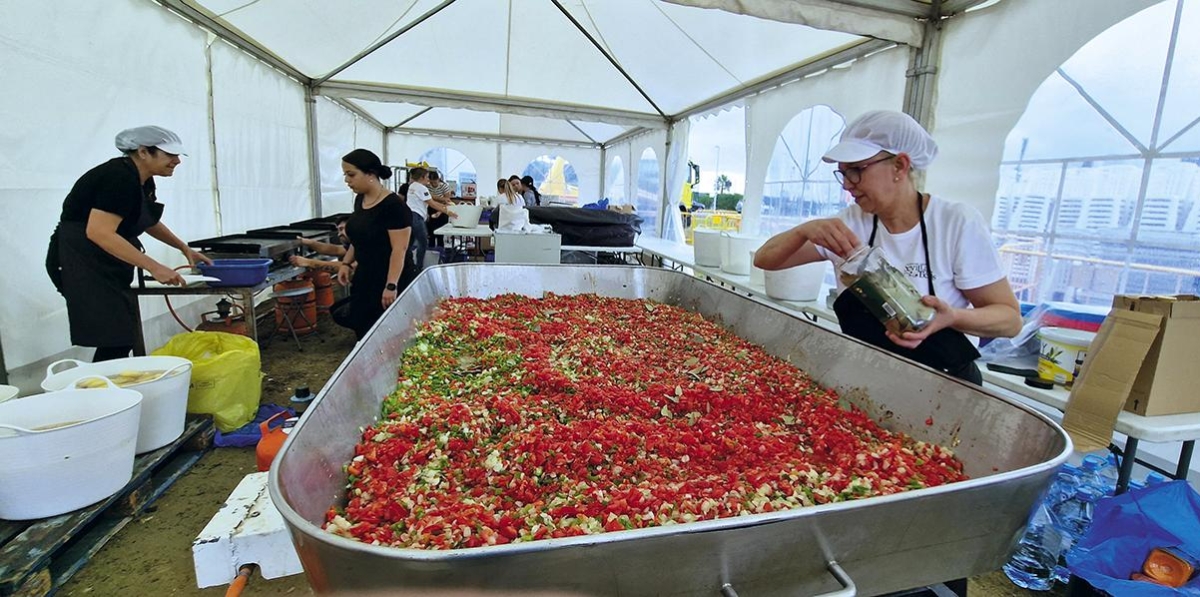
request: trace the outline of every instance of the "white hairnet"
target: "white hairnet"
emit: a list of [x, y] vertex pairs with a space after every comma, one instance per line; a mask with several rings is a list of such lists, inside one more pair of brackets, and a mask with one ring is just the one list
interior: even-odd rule
[[116, 147], [123, 151], [132, 151], [142, 147], [156, 147], [161, 150], [174, 155], [187, 155], [178, 135], [167, 129], [151, 125], [126, 129], [117, 134], [115, 141]]
[[842, 134], [839, 143], [823, 155], [824, 162], [852, 163], [868, 159], [882, 151], [894, 154], [905, 153], [909, 156], [915, 169], [925, 170], [937, 156], [938, 150], [936, 143], [927, 131], [909, 115], [901, 112], [880, 110], [867, 113], [850, 123]]

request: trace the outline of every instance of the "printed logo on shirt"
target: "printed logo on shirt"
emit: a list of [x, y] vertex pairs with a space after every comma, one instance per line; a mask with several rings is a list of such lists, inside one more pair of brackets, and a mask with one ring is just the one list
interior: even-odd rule
[[906, 276], [916, 278], [929, 278], [927, 267], [925, 263], [909, 263], [904, 265], [904, 272]]

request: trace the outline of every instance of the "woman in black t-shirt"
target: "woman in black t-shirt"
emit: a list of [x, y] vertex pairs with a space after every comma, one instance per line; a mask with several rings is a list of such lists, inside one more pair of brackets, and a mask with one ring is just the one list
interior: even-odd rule
[[346, 184], [355, 193], [354, 210], [346, 225], [347, 235], [351, 244], [338, 271], [338, 281], [345, 286], [351, 282], [351, 271], [349, 264], [358, 262], [354, 272], [348, 313], [344, 320], [360, 340], [416, 275], [417, 269], [410, 250], [412, 213], [399, 196], [389, 191], [381, 182], [391, 176], [392, 170], [384, 166], [374, 153], [365, 149], [357, 149], [344, 156], [342, 166]]
[[183, 285], [183, 279], [177, 272], [143, 253], [139, 237], [143, 232], [181, 251], [189, 264], [212, 261], [190, 248], [160, 220], [164, 207], [157, 201], [153, 176], [171, 177], [184, 152], [179, 137], [170, 131], [154, 125], [124, 130], [117, 135], [115, 143], [125, 156], [112, 159], [88, 171], [75, 183], [64, 202], [59, 224], [51, 237], [46, 262], [47, 271], [56, 288], [66, 299], [72, 344], [96, 348], [94, 362], [126, 357], [135, 343], [138, 326], [136, 300], [130, 288], [136, 266], [146, 271], [162, 284]]

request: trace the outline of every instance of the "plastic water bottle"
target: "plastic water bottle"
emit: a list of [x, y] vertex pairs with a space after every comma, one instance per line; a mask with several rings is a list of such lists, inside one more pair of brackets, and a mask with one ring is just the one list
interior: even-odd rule
[[1145, 487], [1150, 487], [1165, 483], [1169, 481], [1165, 476], [1152, 470], [1145, 478], [1144, 483]]
[[1049, 512], [1052, 525], [1059, 530], [1061, 541], [1059, 552], [1053, 572], [1054, 580], [1066, 584], [1069, 580], [1070, 575], [1065, 557], [1066, 553], [1073, 545], [1072, 539], [1062, 532], [1062, 526], [1056, 518], [1055, 512], [1060, 508], [1061, 504], [1073, 499], [1081, 485], [1081, 470], [1068, 464], [1064, 464], [1060, 469], [1054, 482], [1048, 490], [1043, 503]]
[[1092, 486], [1098, 489], [1105, 495], [1114, 495], [1119, 472], [1119, 467], [1116, 462], [1116, 458], [1111, 454], [1104, 456], [1097, 454], [1090, 454], [1085, 456], [1081, 467], [1083, 484]]
[[1060, 533], [1051, 522], [1049, 513], [1044, 504], [1039, 504], [1029, 522], [1023, 535], [1010, 559], [1003, 567], [1004, 573], [1016, 585], [1029, 590], [1042, 591], [1050, 590], [1054, 583], [1054, 572], [1061, 550], [1062, 539]]

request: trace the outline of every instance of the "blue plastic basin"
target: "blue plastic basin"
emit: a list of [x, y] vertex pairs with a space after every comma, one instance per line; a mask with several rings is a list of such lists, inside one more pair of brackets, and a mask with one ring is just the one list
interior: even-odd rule
[[219, 278], [221, 282], [209, 282], [209, 286], [255, 286], [265, 281], [272, 260], [258, 258], [254, 259], [215, 259], [211, 265], [201, 262], [198, 267], [202, 275]]

